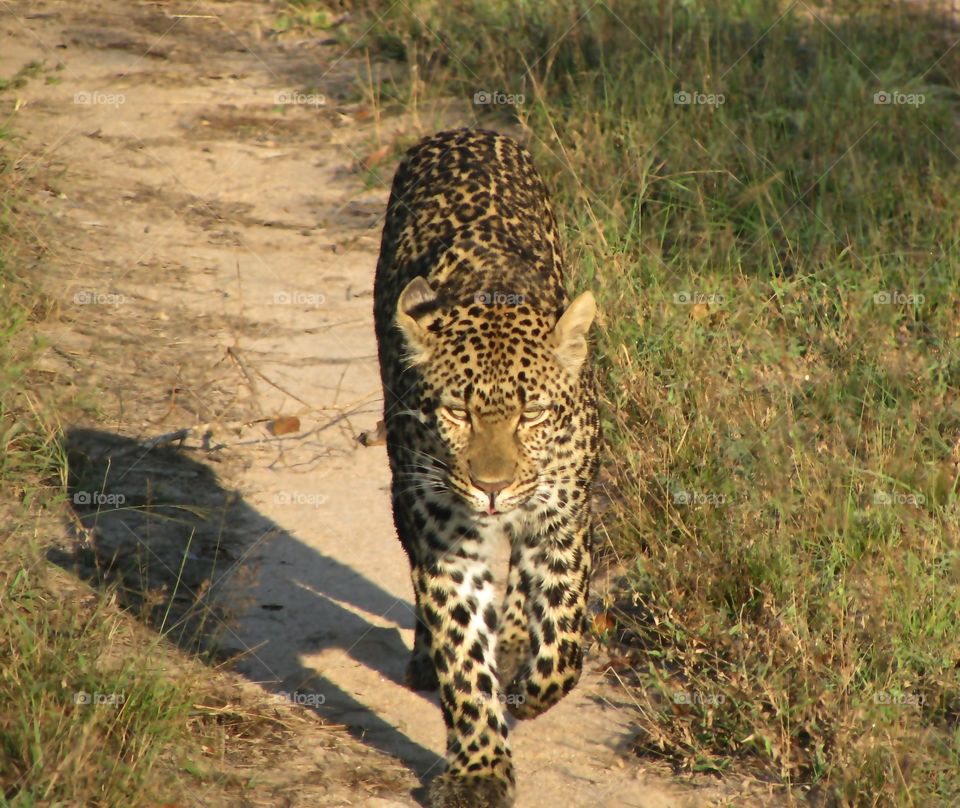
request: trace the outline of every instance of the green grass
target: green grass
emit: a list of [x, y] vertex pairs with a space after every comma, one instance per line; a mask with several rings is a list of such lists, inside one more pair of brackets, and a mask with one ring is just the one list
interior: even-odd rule
[[[610, 542], [631, 570], [621, 633], [631, 648], [638, 754], [666, 759], [680, 769], [759, 772], [822, 804], [844, 806], [955, 805], [960, 797], [960, 505], [957, 494], [960, 453], [960, 300], [957, 269], [960, 208], [957, 143], [960, 31], [918, 4], [739, 2], [424, 2], [370, 4], [379, 21], [364, 41], [376, 55], [412, 60], [435, 97], [460, 99], [481, 126], [522, 125], [556, 199], [574, 285], [595, 290], [603, 315], [595, 332], [605, 403]], [[480, 90], [525, 96], [522, 106], [473, 105]], [[873, 95], [883, 91], [924, 95], [923, 104], [877, 104]], [[723, 104], [677, 104], [681, 92], [723, 96]]]
[[[42, 492], [49, 493], [48, 481], [65, 462], [47, 413], [43, 412], [27, 381], [27, 375], [38, 346], [30, 327], [31, 321], [42, 315], [45, 299], [18, 275], [15, 265], [27, 248], [28, 237], [20, 229], [13, 211], [18, 199], [10, 154], [16, 147], [12, 135], [0, 126], [0, 259], [0, 488], [29, 507], [31, 498]], [[29, 479], [30, 485], [22, 485]]]
[[23, 66], [12, 76], [8, 79], [4, 78], [0, 78], [0, 92], [10, 89], [17, 89], [23, 87], [29, 80], [37, 77], [41, 72], [43, 68], [43, 63], [36, 61], [32, 61]]
[[47, 299], [28, 279], [23, 268], [38, 250], [28, 223], [29, 193], [12, 167], [19, 144], [8, 132], [0, 132], [0, 301], [0, 507], [0, 763], [0, 806], [135, 804], [155, 794], [157, 783], [152, 778], [157, 758], [176, 741], [183, 743], [192, 684], [181, 678], [168, 679], [145, 661], [156, 658], [156, 648], [118, 648], [124, 620], [110, 605], [110, 592], [81, 599], [63, 592], [63, 581], [52, 580], [36, 526], [58, 523], [52, 516], [65, 504], [66, 463], [58, 428], [58, 406], [69, 406], [68, 396], [54, 395], [33, 368], [41, 346], [35, 335], [35, 324], [47, 315]]
[[6, 790], [4, 805], [136, 804], [158, 796], [151, 776], [159, 755], [184, 736], [191, 705], [182, 682], [145, 663], [149, 657], [122, 647], [122, 617], [107, 607], [105, 598], [91, 606], [53, 591], [43, 571], [43, 558], [18, 556], [23, 563], [0, 580], [4, 610], [0, 625], [0, 650], [6, 669], [0, 688], [4, 708], [0, 724], [0, 779]]
[[[86, 408], [82, 386], [59, 385], [35, 369], [42, 345], [36, 334], [37, 323], [52, 314], [48, 299], [31, 280], [28, 267], [43, 251], [33, 235], [42, 224], [31, 206], [31, 180], [13, 169], [21, 145], [8, 131], [0, 131], [0, 807], [152, 805], [161, 799], [177, 799], [208, 780], [218, 764], [202, 746], [222, 747], [224, 737], [235, 730], [219, 725], [225, 715], [248, 732], [254, 710], [238, 722], [213, 684], [168, 649], [164, 640], [145, 630], [131, 631], [133, 620], [116, 609], [113, 591], [93, 592], [53, 568], [46, 556], [50, 533], [62, 534], [69, 518], [66, 508], [67, 463], [58, 424]], [[197, 700], [224, 705], [222, 716], [195, 708]], [[190, 757], [192, 770], [183, 768]]]
[[[297, 717], [278, 711], [275, 699], [244, 696], [231, 681], [221, 681], [199, 662], [172, 650], [167, 641], [116, 608], [114, 591], [91, 591], [64, 572], [52, 573], [46, 558], [42, 529], [32, 536], [20, 525], [14, 542], [0, 542], [0, 806], [12, 808], [133, 805], [244, 804], [248, 801], [282, 801], [280, 795], [251, 775], [275, 766], [273, 759], [285, 749]], [[55, 518], [42, 523], [52, 530]]]

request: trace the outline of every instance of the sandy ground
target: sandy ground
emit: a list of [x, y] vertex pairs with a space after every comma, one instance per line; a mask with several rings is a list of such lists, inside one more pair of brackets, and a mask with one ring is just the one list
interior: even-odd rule
[[[0, 2], [0, 75], [8, 76], [35, 59], [43, 70], [19, 89], [15, 126], [30, 148], [19, 169], [43, 177], [42, 213], [56, 234], [42, 263], [48, 286], [64, 315], [48, 332], [47, 371], [81, 377], [101, 391], [97, 418], [70, 433], [73, 452], [103, 466], [99, 491], [127, 491], [127, 504], [176, 503], [180, 514], [204, 509], [188, 534], [159, 528], [150, 508], [118, 519], [94, 513], [92, 537], [101, 561], [147, 548], [158, 581], [188, 558], [175, 602], [202, 589], [233, 597], [236, 620], [230, 627], [216, 626], [216, 651], [224, 658], [240, 655], [235, 670], [272, 692], [285, 693], [347, 731], [408, 783], [404, 794], [375, 798], [355, 784], [328, 785], [320, 805], [416, 805], [418, 782], [441, 770], [444, 732], [436, 699], [404, 689], [402, 682], [414, 622], [407, 564], [390, 522], [385, 450], [358, 446], [356, 435], [376, 424], [381, 405], [371, 313], [372, 280], [388, 186], [357, 169], [395, 143], [438, 127], [441, 118], [383, 121], [364, 103], [365, 61], [340, 44], [268, 37], [271, 7], [261, 3]], [[513, 730], [520, 808], [603, 805], [640, 807], [761, 804], [757, 795], [727, 782], [671, 779], [631, 755], [628, 695], [605, 679], [601, 657], [595, 651], [575, 692], [547, 714]], [[190, 435], [181, 452], [143, 450], [142, 441], [197, 423], [217, 423], [209, 441]], [[292, 432], [273, 435], [261, 419], [297, 417]]]

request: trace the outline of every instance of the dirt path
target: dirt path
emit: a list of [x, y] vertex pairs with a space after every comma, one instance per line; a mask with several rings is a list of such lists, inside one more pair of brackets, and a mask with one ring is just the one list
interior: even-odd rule
[[[214, 433], [229, 449], [194, 456], [215, 466], [244, 500], [225, 528], [242, 539], [233, 561], [253, 576], [239, 625], [220, 640], [222, 654], [246, 653], [237, 670], [270, 690], [289, 692], [378, 751], [408, 766], [410, 790], [441, 767], [444, 736], [437, 700], [407, 691], [401, 680], [414, 629], [408, 568], [390, 521], [385, 450], [359, 447], [354, 436], [375, 424], [381, 407], [371, 312], [372, 279], [388, 188], [377, 181], [367, 188], [354, 167], [397, 136], [419, 134], [407, 120], [376, 125], [360, 99], [361, 62], [339, 45], [266, 39], [270, 6], [256, 3], [0, 2], [0, 69], [5, 77], [34, 59], [44, 62], [42, 74], [21, 88], [16, 127], [29, 141], [33, 157], [22, 169], [43, 171], [49, 195], [42, 206], [65, 239], [51, 246], [50, 287], [64, 309], [63, 325], [50, 333], [49, 370], [81, 374], [103, 390], [98, 429], [142, 439], [206, 421], [231, 424], [283, 415], [299, 418], [299, 429], [274, 437], [261, 424]], [[651, 775], [626, 750], [631, 734], [623, 693], [604, 681], [599, 658], [590, 658], [583, 681], [570, 697], [542, 717], [514, 728], [520, 807], [754, 804], [727, 784], [693, 786]], [[347, 789], [323, 804], [371, 804]], [[182, 473], [179, 495], [189, 494], [196, 470]], [[416, 805], [411, 796], [389, 804]]]

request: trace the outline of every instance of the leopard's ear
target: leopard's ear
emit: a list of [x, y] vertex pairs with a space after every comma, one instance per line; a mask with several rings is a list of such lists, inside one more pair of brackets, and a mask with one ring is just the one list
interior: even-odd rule
[[424, 276], [418, 276], [411, 281], [400, 294], [397, 305], [396, 323], [403, 333], [407, 343], [409, 358], [413, 365], [426, 360], [429, 353], [429, 333], [425, 326], [426, 317], [422, 315], [418, 318], [414, 313], [417, 308], [436, 301], [436, 293]]
[[557, 322], [550, 336], [554, 351], [562, 366], [576, 376], [587, 356], [588, 349], [586, 335], [596, 314], [596, 303], [591, 291], [585, 291], [572, 302]]

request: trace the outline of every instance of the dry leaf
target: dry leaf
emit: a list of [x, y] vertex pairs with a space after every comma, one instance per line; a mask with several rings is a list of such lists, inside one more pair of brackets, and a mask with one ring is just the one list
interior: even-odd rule
[[601, 636], [615, 628], [616, 624], [615, 620], [609, 611], [604, 611], [597, 614], [593, 619], [592, 627], [595, 634]]
[[384, 145], [373, 152], [364, 159], [363, 162], [365, 168], [370, 169], [383, 161], [383, 159], [389, 155], [391, 151], [391, 146], [387, 145]]
[[691, 316], [698, 321], [702, 321], [709, 317], [710, 312], [708, 304], [704, 303], [696, 303], [691, 308]]
[[300, 422], [298, 418], [294, 416], [288, 417], [279, 417], [268, 423], [267, 428], [270, 433], [277, 436], [294, 433], [300, 431]]

